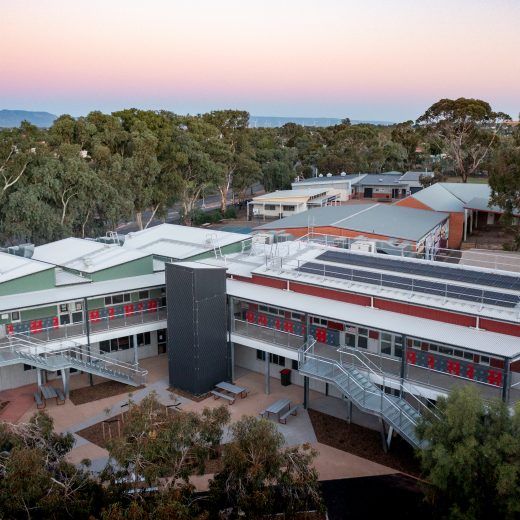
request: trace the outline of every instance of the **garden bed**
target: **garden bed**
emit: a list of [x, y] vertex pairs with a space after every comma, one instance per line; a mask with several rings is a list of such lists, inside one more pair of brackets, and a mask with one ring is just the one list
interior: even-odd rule
[[420, 466], [412, 447], [398, 435], [392, 439], [390, 450], [386, 454], [383, 449], [380, 432], [365, 428], [314, 410], [308, 410], [309, 414], [318, 442], [358, 456], [416, 477], [420, 477]]
[[110, 397], [124, 394], [133, 393], [145, 387], [143, 385], [136, 387], [114, 381], [107, 381], [105, 382], [76, 389], [70, 391], [70, 400], [75, 405], [79, 405]]

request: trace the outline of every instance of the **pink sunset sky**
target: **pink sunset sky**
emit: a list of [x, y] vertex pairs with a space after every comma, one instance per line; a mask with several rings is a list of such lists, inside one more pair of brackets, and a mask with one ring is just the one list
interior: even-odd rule
[[0, 49], [0, 108], [35, 110], [81, 115], [93, 110], [113, 111], [129, 106], [195, 113], [222, 108], [241, 108], [255, 115], [326, 117], [399, 121], [416, 118], [432, 103], [443, 97], [477, 97], [489, 101], [496, 110], [506, 111], [516, 119], [520, 110], [520, 2], [516, 0], [205, 0], [18, 0], [3, 4], [0, 19], [1, 44]]

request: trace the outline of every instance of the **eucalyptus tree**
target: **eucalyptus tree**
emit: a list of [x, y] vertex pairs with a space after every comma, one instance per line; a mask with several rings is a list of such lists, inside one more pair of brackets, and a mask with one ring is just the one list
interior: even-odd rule
[[211, 112], [202, 116], [205, 121], [219, 130], [220, 134], [220, 138], [222, 146], [219, 147], [219, 156], [215, 157], [222, 167], [220, 176], [216, 181], [215, 185], [220, 195], [220, 208], [222, 213], [226, 212], [228, 192], [233, 186], [234, 176], [239, 168], [243, 174], [247, 166], [251, 166], [251, 162], [253, 157], [253, 150], [250, 144], [248, 128], [249, 124], [249, 113], [245, 111], [233, 110], [221, 110]]
[[224, 174], [225, 166], [219, 161], [225, 153], [219, 130], [199, 117], [187, 116], [177, 118], [172, 126], [171, 138], [162, 151], [162, 166], [164, 170], [164, 182], [169, 188], [171, 192], [175, 192], [181, 206], [181, 218], [184, 224], [190, 224], [196, 204], [204, 191], [216, 186]]
[[417, 123], [426, 129], [434, 145], [451, 158], [454, 163], [455, 171], [464, 183], [482, 168], [493, 147], [498, 144], [499, 134], [505, 122], [511, 120], [510, 116], [504, 113], [493, 111], [489, 103], [478, 99], [459, 98], [455, 100], [449, 99], [442, 99], [429, 107], [423, 115], [418, 118]]

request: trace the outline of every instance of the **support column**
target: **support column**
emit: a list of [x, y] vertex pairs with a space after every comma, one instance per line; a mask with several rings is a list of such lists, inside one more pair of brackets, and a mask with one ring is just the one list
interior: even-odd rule
[[464, 209], [464, 227], [463, 240], [466, 241], [467, 239], [467, 228], [468, 214], [468, 210], [466, 209]]
[[308, 409], [309, 405], [309, 378], [308, 376], [304, 376], [304, 401], [303, 405], [306, 410]]
[[139, 363], [138, 362], [138, 347], [137, 336], [135, 333], [132, 337], [133, 346], [134, 354], [134, 364], [136, 367], [137, 368]]
[[349, 399], [347, 399], [347, 422], [350, 424], [352, 420], [353, 406], [352, 401]]
[[382, 418], [379, 418], [380, 428], [380, 433], [382, 442], [382, 446], [385, 453], [389, 452], [388, 451], [387, 434], [385, 427], [385, 424]]
[[38, 388], [40, 388], [41, 387], [43, 383], [42, 374], [42, 369], [38, 368], [37, 369], [37, 380]]
[[400, 374], [401, 384], [400, 393], [400, 397], [403, 397], [403, 389], [404, 381], [406, 377], [406, 363], [407, 341], [407, 336], [402, 335], [402, 355], [400, 367]]
[[270, 365], [269, 354], [268, 352], [264, 352], [265, 356], [265, 394], [268, 395], [270, 394]]
[[234, 329], [234, 305], [235, 301], [233, 297], [228, 297], [228, 345], [229, 367], [228, 371], [231, 382], [234, 382], [235, 378], [235, 351], [234, 344], [231, 340], [231, 334]]
[[325, 395], [328, 396], [329, 396], [329, 383], [325, 383]]
[[511, 380], [511, 362], [510, 358], [505, 360], [504, 367], [503, 383], [502, 390], [502, 397], [503, 401], [507, 404], [509, 403], [509, 399]]
[[[89, 361], [91, 361], [91, 353], [90, 330], [89, 312], [88, 305], [88, 300], [85, 296], [84, 301], [84, 316], [85, 328], [87, 340], [87, 352], [89, 357]], [[90, 386], [94, 385], [93, 379], [93, 375], [90, 373], [88, 373]]]
[[69, 382], [70, 372], [70, 368], [66, 368], [61, 370], [65, 399], [69, 399], [70, 387]]

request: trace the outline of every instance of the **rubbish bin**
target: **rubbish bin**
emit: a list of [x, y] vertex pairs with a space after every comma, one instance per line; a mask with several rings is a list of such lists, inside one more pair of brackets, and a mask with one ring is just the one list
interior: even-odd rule
[[281, 385], [283, 386], [287, 386], [291, 384], [291, 370], [286, 368], [280, 371], [281, 379]]

